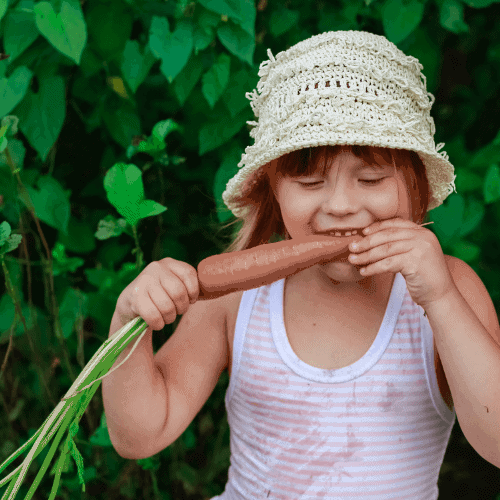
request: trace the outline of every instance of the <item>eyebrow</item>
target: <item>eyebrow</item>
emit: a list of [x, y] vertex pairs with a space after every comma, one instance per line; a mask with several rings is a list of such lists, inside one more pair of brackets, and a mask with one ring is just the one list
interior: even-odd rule
[[362, 162], [364, 163], [358, 163], [358, 165], [353, 169], [356, 171], [367, 169], [378, 170], [376, 171], [389, 167], [389, 165], [382, 165], [366, 163]]

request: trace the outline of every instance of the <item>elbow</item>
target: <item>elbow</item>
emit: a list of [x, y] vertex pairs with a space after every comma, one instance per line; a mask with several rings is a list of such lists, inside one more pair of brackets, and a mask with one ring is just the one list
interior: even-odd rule
[[126, 449], [120, 448], [114, 445], [113, 446], [117, 454], [121, 457], [128, 460], [137, 460], [144, 459], [152, 457], [156, 453], [151, 453], [143, 451], [141, 452], [137, 450]]
[[476, 426], [468, 432], [463, 432], [468, 442], [481, 457], [488, 462], [498, 468], [500, 468], [500, 436], [496, 439], [486, 433]]

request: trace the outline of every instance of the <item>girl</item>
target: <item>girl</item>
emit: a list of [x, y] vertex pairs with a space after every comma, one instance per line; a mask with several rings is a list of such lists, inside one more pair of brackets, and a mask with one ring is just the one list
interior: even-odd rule
[[141, 458], [155, 454], [179, 438], [209, 397], [223, 369], [228, 368], [230, 381], [225, 400], [230, 428], [231, 462], [225, 492], [212, 500], [255, 499], [437, 499], [439, 471], [456, 416], [464, 433], [479, 454], [492, 463], [500, 466], [500, 393], [486, 382], [500, 375], [499, 329], [497, 315], [486, 289], [472, 269], [458, 259], [444, 256], [435, 234], [420, 225], [428, 211], [440, 205], [454, 188], [454, 169], [433, 139], [435, 129], [421, 64], [382, 37], [365, 32], [341, 31], [318, 35], [297, 44], [260, 65], [258, 89], [248, 96], [258, 121], [251, 133], [256, 142], [244, 153], [238, 174], [228, 182], [222, 199], [243, 224], [229, 252], [268, 242], [277, 235], [288, 239], [316, 233], [341, 235], [355, 232], [367, 235], [344, 261], [319, 264], [270, 285], [195, 304], [199, 291], [195, 268], [169, 258], [149, 265], [119, 296], [109, 335], [139, 314], [154, 331], [184, 314], [175, 332], [153, 358], [150, 335], [145, 337], [124, 371], [120, 368], [103, 381], [103, 395], [111, 441], [122, 457]]

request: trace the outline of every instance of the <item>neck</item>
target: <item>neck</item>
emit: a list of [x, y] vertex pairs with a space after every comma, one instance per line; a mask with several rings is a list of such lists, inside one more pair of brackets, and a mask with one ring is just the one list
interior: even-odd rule
[[349, 281], [343, 282], [337, 281], [329, 277], [318, 266], [314, 266], [304, 271], [305, 275], [301, 278], [306, 280], [315, 290], [319, 297], [328, 300], [335, 299], [336, 301], [345, 299], [347, 301], [362, 299], [360, 300], [384, 301], [389, 295], [392, 289], [395, 277], [395, 273], [384, 273], [366, 277], [358, 281]]

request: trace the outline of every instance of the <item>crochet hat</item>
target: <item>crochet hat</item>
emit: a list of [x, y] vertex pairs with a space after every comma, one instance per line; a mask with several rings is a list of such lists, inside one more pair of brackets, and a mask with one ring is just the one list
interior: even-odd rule
[[327, 145], [366, 145], [411, 150], [417, 153], [425, 166], [430, 188], [429, 210], [438, 207], [455, 188], [454, 168], [444, 151], [440, 152], [445, 143], [434, 145], [435, 124], [429, 112], [435, 99], [426, 89], [426, 78], [421, 71], [423, 67], [416, 58], [406, 55], [384, 37], [363, 31], [334, 31], [320, 34], [300, 42], [274, 57], [268, 48], [269, 61], [261, 63], [258, 74], [260, 78], [255, 91], [246, 94], [258, 122], [246, 122], [254, 127], [249, 134], [255, 139], [254, 144], [247, 147], [238, 166], [240, 170], [228, 183], [222, 196], [226, 205], [236, 217], [244, 217], [248, 206], [237, 208], [234, 203], [256, 182], [255, 174], [265, 164], [287, 153], [303, 148]]

